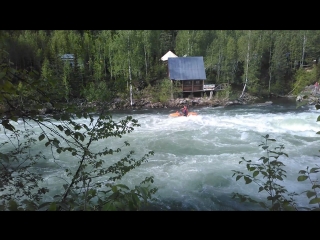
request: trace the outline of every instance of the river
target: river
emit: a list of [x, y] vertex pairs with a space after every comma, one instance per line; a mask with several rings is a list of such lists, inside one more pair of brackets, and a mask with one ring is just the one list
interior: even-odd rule
[[[284, 152], [288, 154], [289, 158], [280, 158], [286, 166], [287, 176], [282, 183], [290, 192], [301, 193], [305, 190], [310, 189], [310, 184], [306, 181], [298, 183], [297, 179], [299, 170], [304, 170], [307, 166], [312, 167], [319, 163], [320, 138], [316, 133], [320, 128], [317, 118], [320, 114], [313, 105], [296, 108], [295, 100], [285, 99], [275, 99], [271, 105], [264, 106], [258, 105], [245, 105], [222, 107], [190, 107], [189, 111], [197, 112], [198, 116], [172, 118], [168, 116], [176, 109], [154, 109], [126, 111], [118, 111], [113, 113], [113, 117], [116, 121], [130, 114], [142, 124], [131, 133], [116, 141], [103, 140], [98, 143], [116, 147], [126, 140], [131, 144], [126, 149], [134, 149], [139, 155], [152, 150], [156, 153], [149, 158], [148, 162], [128, 173], [123, 179], [123, 183], [132, 186], [143, 180], [147, 176], [154, 176], [154, 186], [159, 187], [155, 197], [156, 201], [144, 210], [175, 211], [248, 211], [263, 210], [259, 206], [249, 203], [241, 203], [237, 200], [231, 198], [233, 192], [245, 194], [262, 201], [266, 198], [266, 194], [258, 193], [258, 187], [254, 183], [245, 184], [243, 180], [235, 181], [232, 170], [246, 171], [245, 164], [238, 164], [242, 157], [248, 160], [258, 161], [260, 157], [265, 155], [263, 150], [258, 146], [263, 140], [262, 136], [269, 134], [271, 138], [277, 139], [273, 146], [283, 144], [285, 147]], [[58, 193], [63, 182], [59, 177], [65, 175], [65, 170], [57, 168], [52, 158], [41, 164], [41, 169], [45, 174], [45, 185], [51, 189], [52, 194]], [[296, 200], [299, 206], [307, 206], [309, 199], [303, 194], [298, 196]], [[61, 154], [59, 161], [61, 165], [68, 166], [67, 156]], [[110, 157], [115, 161], [120, 156], [114, 155]], [[43, 144], [38, 147], [43, 149]]]

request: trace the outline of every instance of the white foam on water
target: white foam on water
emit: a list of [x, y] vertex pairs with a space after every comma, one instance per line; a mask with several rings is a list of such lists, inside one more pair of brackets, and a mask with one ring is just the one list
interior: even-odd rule
[[[141, 110], [133, 111], [129, 114], [139, 121], [140, 127], [136, 127], [132, 133], [125, 135], [121, 138], [112, 138], [100, 141], [92, 146], [95, 151], [102, 147], [115, 148], [122, 146], [124, 141], [128, 141], [130, 146], [123, 148], [121, 153], [107, 156], [106, 160], [108, 164], [117, 161], [130, 150], [134, 150], [138, 158], [152, 149], [156, 154], [150, 157], [147, 162], [127, 174], [123, 179], [123, 183], [132, 186], [139, 184], [146, 176], [154, 176], [154, 185], [159, 188], [156, 197], [159, 201], [155, 204], [160, 208], [167, 210], [255, 210], [260, 209], [250, 204], [242, 204], [231, 198], [233, 192], [237, 192], [251, 196], [257, 199], [264, 200], [267, 194], [262, 193], [258, 194], [258, 187], [253, 184], [245, 184], [243, 180], [236, 181], [231, 170], [236, 170], [246, 172], [245, 164], [238, 164], [242, 157], [248, 160], [256, 161], [266, 153], [258, 146], [263, 140], [262, 136], [268, 134], [277, 141], [272, 143], [272, 147], [282, 143], [289, 158], [283, 158], [287, 171], [287, 177], [283, 184], [291, 191], [303, 192], [309, 186], [307, 182], [297, 182], [298, 171], [319, 163], [319, 156], [320, 136], [315, 133], [320, 130], [320, 125], [316, 120], [319, 113], [313, 109], [284, 111], [287, 108], [274, 106], [268, 109], [246, 108], [197, 108], [198, 116], [169, 118], [170, 109], [156, 112]], [[45, 183], [55, 194], [61, 190], [62, 179], [66, 177], [64, 168], [69, 166], [75, 168], [76, 164], [67, 153], [57, 155], [58, 160], [53, 160], [50, 151], [46, 151], [49, 160], [39, 165], [46, 177]], [[114, 114], [114, 120], [121, 120], [128, 114], [124, 112]], [[304, 196], [299, 196], [298, 203], [302, 206], [308, 202]], [[45, 151], [44, 142], [39, 142], [36, 148]], [[7, 139], [1, 131], [0, 136], [1, 141]], [[88, 123], [88, 120], [80, 120], [81, 123]], [[57, 168], [57, 162], [63, 169]], [[34, 131], [41, 131], [35, 127]]]

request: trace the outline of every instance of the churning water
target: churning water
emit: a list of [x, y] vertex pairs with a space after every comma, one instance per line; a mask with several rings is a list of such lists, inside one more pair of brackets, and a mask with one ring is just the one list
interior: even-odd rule
[[[147, 210], [159, 210], [166, 211], [177, 210], [200, 211], [214, 210], [221, 211], [263, 210], [257, 206], [247, 203], [241, 203], [237, 200], [231, 198], [233, 192], [246, 194], [256, 199], [264, 200], [267, 195], [258, 193], [258, 187], [254, 183], [245, 184], [243, 180], [235, 181], [232, 170], [246, 171], [246, 166], [238, 163], [242, 157], [248, 160], [258, 161], [261, 156], [265, 156], [265, 152], [258, 146], [263, 140], [262, 136], [268, 134], [277, 141], [272, 146], [285, 145], [284, 151], [289, 157], [280, 158], [286, 166], [287, 178], [281, 183], [291, 192], [300, 193], [310, 188], [310, 184], [306, 182], [298, 182], [297, 179], [299, 170], [305, 170], [307, 166], [312, 167], [319, 163], [320, 136], [316, 134], [320, 129], [317, 118], [320, 113], [314, 106], [307, 106], [296, 108], [295, 100], [279, 100], [268, 106], [254, 105], [242, 106], [189, 108], [189, 111], [196, 111], [199, 116], [183, 117], [169, 117], [169, 115], [177, 109], [158, 109], [123, 111], [113, 112], [113, 118], [118, 121], [128, 115], [132, 115], [142, 125], [131, 133], [124, 136], [120, 139], [111, 139], [102, 140], [98, 143], [112, 148], [121, 147], [124, 141], [128, 141], [131, 146], [123, 148], [122, 152], [133, 150], [140, 156], [152, 149], [156, 154], [150, 157], [148, 161], [127, 174], [123, 179], [122, 183], [132, 186], [139, 184], [146, 176], [154, 176], [154, 186], [159, 187], [155, 196], [156, 200]], [[45, 184], [52, 190], [52, 194], [59, 193], [64, 180], [59, 177], [65, 176], [64, 166], [71, 166], [67, 155], [60, 154], [58, 161], [54, 162], [52, 158], [41, 165], [41, 171], [45, 173]], [[300, 206], [307, 206], [309, 201], [303, 193], [295, 199]], [[107, 156], [112, 162], [121, 159], [118, 155]], [[38, 148], [44, 149], [42, 141]], [[57, 167], [56, 162], [60, 164], [62, 168]]]

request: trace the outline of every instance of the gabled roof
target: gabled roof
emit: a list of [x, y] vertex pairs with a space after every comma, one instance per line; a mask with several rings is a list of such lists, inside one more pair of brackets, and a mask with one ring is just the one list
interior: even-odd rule
[[168, 60], [168, 58], [173, 57], [177, 57], [177, 55], [176, 55], [170, 51], [168, 51], [162, 58], [161, 56], [161, 60], [164, 61]]
[[206, 80], [206, 75], [204, 65], [203, 57], [201, 56], [199, 57], [184, 57], [168, 58], [168, 60], [169, 78], [173, 80]]

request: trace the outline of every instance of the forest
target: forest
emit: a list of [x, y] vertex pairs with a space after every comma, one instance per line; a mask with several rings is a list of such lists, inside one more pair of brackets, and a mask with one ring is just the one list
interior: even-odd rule
[[[119, 137], [132, 131], [140, 124], [129, 116], [119, 123], [114, 122], [111, 116], [103, 112], [96, 121], [90, 114], [90, 109], [85, 111], [64, 105], [75, 99], [83, 99], [87, 101], [110, 101], [116, 98], [128, 98], [131, 90], [134, 97], [139, 95], [141, 91], [159, 92], [167, 78], [167, 66], [159, 59], [170, 50], [178, 56], [203, 56], [207, 78], [206, 84], [228, 83], [235, 89], [244, 89], [252, 95], [265, 95], [276, 94], [280, 95], [297, 94], [306, 86], [318, 81], [320, 77], [320, 30], [0, 30], [0, 105], [1, 129], [10, 140], [0, 144], [0, 148], [22, 138], [26, 141], [14, 146], [10, 152], [0, 152], [1, 179], [0, 190], [4, 192], [0, 206], [2, 210], [49, 210], [138, 210], [144, 201], [148, 201], [157, 190], [143, 185], [154, 181], [152, 177], [142, 180], [142, 186], [130, 189], [120, 184], [106, 184], [108, 191], [87, 190], [89, 185], [94, 177], [108, 175], [110, 181], [116, 182], [129, 171], [146, 161], [148, 156], [153, 155], [152, 151], [135, 161], [131, 157], [132, 153], [106, 169], [102, 168], [104, 160], [95, 160], [107, 155], [121, 150], [103, 149], [99, 152], [90, 151], [91, 143], [110, 136]], [[24, 171], [34, 165], [42, 156], [37, 154], [31, 157], [26, 152], [37, 141], [48, 141], [44, 144], [58, 153], [67, 152], [79, 159], [79, 166], [75, 171], [67, 170], [71, 180], [57, 201], [40, 204], [41, 196], [45, 195], [49, 190], [37, 184], [42, 181], [41, 174]], [[44, 130], [35, 139], [26, 127], [24, 134], [17, 131], [11, 122], [19, 119], [33, 121]], [[53, 105], [61, 111], [53, 117], [58, 123], [38, 115], [36, 110], [47, 104]], [[91, 121], [89, 125], [76, 124], [75, 118], [85, 118]], [[75, 195], [82, 196], [78, 201], [73, 200]], [[87, 166], [96, 170], [88, 173]], [[104, 197], [99, 196], [103, 191]]]
[[[159, 59], [170, 50], [178, 56], [203, 56], [206, 70], [207, 83], [229, 83], [236, 88], [242, 88], [245, 83], [249, 93], [256, 94], [265, 94], [272, 93], [284, 95], [289, 93], [297, 88], [296, 83], [301, 81], [298, 69], [311, 67], [320, 60], [320, 30], [314, 30], [10, 30], [4, 30], [0, 33], [1, 43], [0, 48], [3, 52], [2, 60], [10, 61], [14, 69], [21, 70], [34, 71], [34, 77], [44, 84], [53, 81], [56, 87], [51, 91], [59, 95], [59, 99], [65, 101], [76, 98], [83, 98], [89, 101], [98, 100], [106, 100], [115, 95], [128, 94], [130, 86], [136, 91], [149, 87], [157, 87], [167, 76], [167, 70], [165, 64]], [[62, 59], [67, 54], [73, 57], [72, 61]]]

